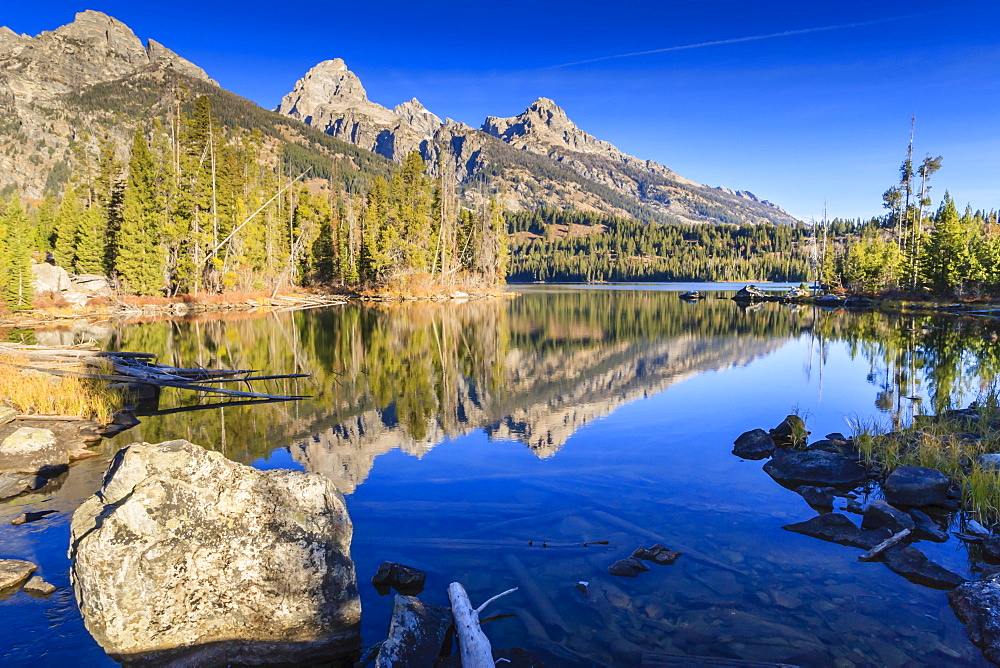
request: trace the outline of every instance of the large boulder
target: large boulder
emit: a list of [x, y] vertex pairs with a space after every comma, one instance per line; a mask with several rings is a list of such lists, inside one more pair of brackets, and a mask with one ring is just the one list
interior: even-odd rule
[[930, 468], [910, 466], [898, 466], [888, 477], [883, 485], [883, 489], [886, 501], [895, 505], [901, 505], [914, 507], [943, 504], [947, 502], [950, 480], [941, 472]]
[[0, 474], [45, 475], [58, 473], [69, 465], [69, 457], [65, 448], [59, 445], [51, 430], [26, 427], [21, 427], [11, 434], [0, 443]]
[[1000, 664], [1000, 581], [993, 579], [988, 580], [970, 581], [960, 585], [948, 594], [949, 601], [958, 618], [965, 624], [966, 633], [971, 641], [982, 650], [985, 657], [994, 664]]
[[815, 451], [800, 451], [779, 449], [774, 452], [773, 458], [762, 468], [777, 481], [787, 485], [855, 485], [866, 480], [866, 471], [853, 459], [840, 455], [819, 450]]
[[87, 629], [114, 659], [128, 663], [203, 665], [246, 664], [269, 662], [297, 663], [327, 660], [357, 650], [359, 643], [360, 604], [354, 566], [349, 555], [352, 527], [341, 493], [322, 475], [283, 470], [258, 471], [183, 440], [155, 444], [134, 443], [113, 458], [101, 489], [74, 513], [71, 529], [71, 579]]
[[741, 288], [732, 299], [735, 301], [747, 302], [762, 301], [770, 299], [769, 295], [758, 288], [754, 285], [749, 284]]
[[33, 286], [36, 294], [40, 294], [48, 292], [61, 292], [70, 288], [71, 283], [69, 274], [64, 268], [54, 265], [46, 263], [32, 264], [33, 282]]

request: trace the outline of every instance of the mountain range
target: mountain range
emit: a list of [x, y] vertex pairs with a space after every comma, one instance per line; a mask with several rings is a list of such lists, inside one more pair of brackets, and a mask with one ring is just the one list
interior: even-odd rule
[[30, 37], [0, 27], [0, 194], [18, 190], [33, 199], [60, 192], [69, 175], [75, 147], [106, 136], [115, 141], [123, 158], [135, 125], [157, 119], [167, 122], [176, 106], [179, 93], [210, 96], [220, 122], [231, 130], [260, 131], [292, 171], [310, 168], [312, 177], [335, 180], [347, 191], [378, 174], [385, 174], [409, 152], [418, 151], [434, 174], [448, 178], [469, 205], [495, 194], [513, 211], [543, 207], [597, 211], [652, 221], [755, 223], [795, 223], [781, 208], [748, 192], [700, 185], [653, 161], [633, 157], [579, 129], [553, 100], [540, 98], [515, 117], [489, 117], [477, 128], [435, 115], [414, 98], [391, 109], [372, 102], [358, 77], [339, 58], [322, 62], [307, 72], [272, 112], [220, 87], [203, 69], [150, 38], [145, 44], [125, 24], [100, 12], [83, 11], [70, 24]]

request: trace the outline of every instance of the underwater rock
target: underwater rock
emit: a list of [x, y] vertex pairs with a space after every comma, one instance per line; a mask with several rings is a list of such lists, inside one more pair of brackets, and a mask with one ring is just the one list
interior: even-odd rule
[[660, 544], [656, 544], [649, 548], [638, 548], [632, 553], [632, 557], [643, 560], [651, 561], [660, 565], [669, 565], [674, 563], [682, 554], [682, 553], [671, 550]]
[[651, 570], [646, 566], [638, 558], [632, 557], [617, 561], [608, 567], [608, 571], [611, 575], [623, 577], [635, 577], [639, 573]]
[[943, 567], [927, 558], [925, 554], [917, 548], [912, 546], [897, 546], [886, 550], [883, 554], [884, 562], [890, 569], [914, 583], [938, 589], [952, 589], [965, 582], [965, 578]]
[[866, 480], [866, 472], [854, 459], [823, 451], [796, 451], [784, 449], [777, 449], [772, 458], [762, 469], [778, 482], [793, 485], [854, 485]]
[[776, 446], [774, 441], [768, 433], [761, 429], [755, 429], [741, 434], [734, 442], [733, 454], [746, 459], [760, 459], [768, 456], [775, 450]]
[[895, 505], [913, 506], [942, 505], [948, 503], [948, 492], [950, 485], [950, 480], [941, 472], [930, 468], [910, 466], [899, 466], [888, 476], [883, 486], [886, 501]]
[[783, 529], [840, 544], [865, 549], [870, 549], [891, 536], [889, 530], [879, 529], [869, 531], [860, 529], [847, 517], [838, 513], [827, 513], [815, 517], [807, 521], [783, 526]]
[[809, 505], [814, 508], [825, 510], [833, 508], [835, 490], [831, 488], [804, 485], [795, 489], [796, 493], [800, 494]]
[[286, 470], [259, 471], [181, 439], [158, 444], [134, 443], [115, 454], [100, 490], [75, 511], [71, 525], [71, 580], [87, 630], [114, 659], [126, 663], [205, 665], [315, 662], [342, 656], [359, 648], [360, 603], [350, 549], [353, 528], [342, 496], [330, 480], [320, 475]]

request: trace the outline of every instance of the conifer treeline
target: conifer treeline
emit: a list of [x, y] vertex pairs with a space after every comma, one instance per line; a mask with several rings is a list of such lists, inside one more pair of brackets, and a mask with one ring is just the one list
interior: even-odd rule
[[[804, 225], [791, 226], [766, 224], [754, 225], [678, 223], [648, 223], [591, 212], [540, 210], [535, 212], [507, 214], [512, 240], [512, 264], [509, 278], [513, 281], [721, 281], [748, 280], [801, 281], [811, 278], [811, 229]], [[855, 227], [851, 224], [837, 222], [836, 231], [842, 235]]]
[[450, 183], [429, 177], [418, 153], [411, 154], [387, 179], [378, 175], [366, 192], [346, 194], [334, 182], [283, 174], [278, 145], [258, 132], [229, 131], [220, 126], [207, 96], [185, 103], [179, 101], [170, 123], [136, 128], [126, 163], [119, 162], [116, 144], [105, 137], [94, 155], [86, 139], [76, 145], [74, 177], [60, 201], [50, 198], [29, 214], [16, 197], [6, 204], [0, 222], [0, 289], [11, 308], [29, 308], [32, 300], [30, 258], [51, 253], [56, 263], [72, 272], [109, 275], [123, 294], [171, 295], [207, 292], [275, 290], [286, 285], [316, 283], [377, 287], [406, 284], [415, 274], [428, 274], [436, 281], [502, 283], [506, 272], [507, 248], [504, 214], [494, 199], [474, 211], [458, 206]]

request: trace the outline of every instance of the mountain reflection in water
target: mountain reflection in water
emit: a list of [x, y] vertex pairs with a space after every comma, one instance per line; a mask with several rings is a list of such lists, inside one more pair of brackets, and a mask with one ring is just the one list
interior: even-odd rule
[[[304, 382], [269, 381], [269, 392], [312, 394], [312, 399], [152, 416], [108, 446], [184, 438], [258, 467], [297, 467], [327, 475], [344, 491], [355, 526], [353, 551], [362, 595], [364, 644], [384, 639], [392, 604], [366, 583], [383, 559], [398, 561], [428, 571], [424, 600], [445, 604], [447, 582], [462, 581], [476, 603], [516, 585], [522, 589], [489, 609], [494, 614], [517, 613], [485, 627], [496, 647], [524, 646], [553, 665], [696, 661], [698, 657], [820, 665], [979, 665], [984, 662], [951, 612], [943, 593], [913, 585], [876, 563], [858, 563], [856, 550], [781, 531], [780, 526], [815, 516], [802, 498], [774, 483], [755, 463], [731, 456], [732, 440], [744, 430], [773, 427], [793, 408], [804, 415], [815, 439], [830, 431], [848, 431], [844, 417], [893, 423], [974, 399], [999, 369], [992, 321], [845, 312], [770, 304], [747, 310], [699, 285], [707, 300], [686, 304], [675, 292], [638, 287], [583, 290], [524, 287], [522, 296], [509, 300], [465, 303], [369, 304], [259, 316], [244, 314], [122, 325], [104, 332], [108, 347], [159, 353], [161, 363], [314, 374]], [[656, 541], [685, 553], [677, 562], [625, 580], [607, 575], [610, 563]], [[955, 539], [940, 545], [919, 543], [930, 558], [968, 577], [972, 562]], [[165, 389], [159, 409], [195, 405], [197, 398]], [[586, 597], [574, 588], [580, 579], [592, 583]], [[39, 334], [47, 344], [68, 335]]]

